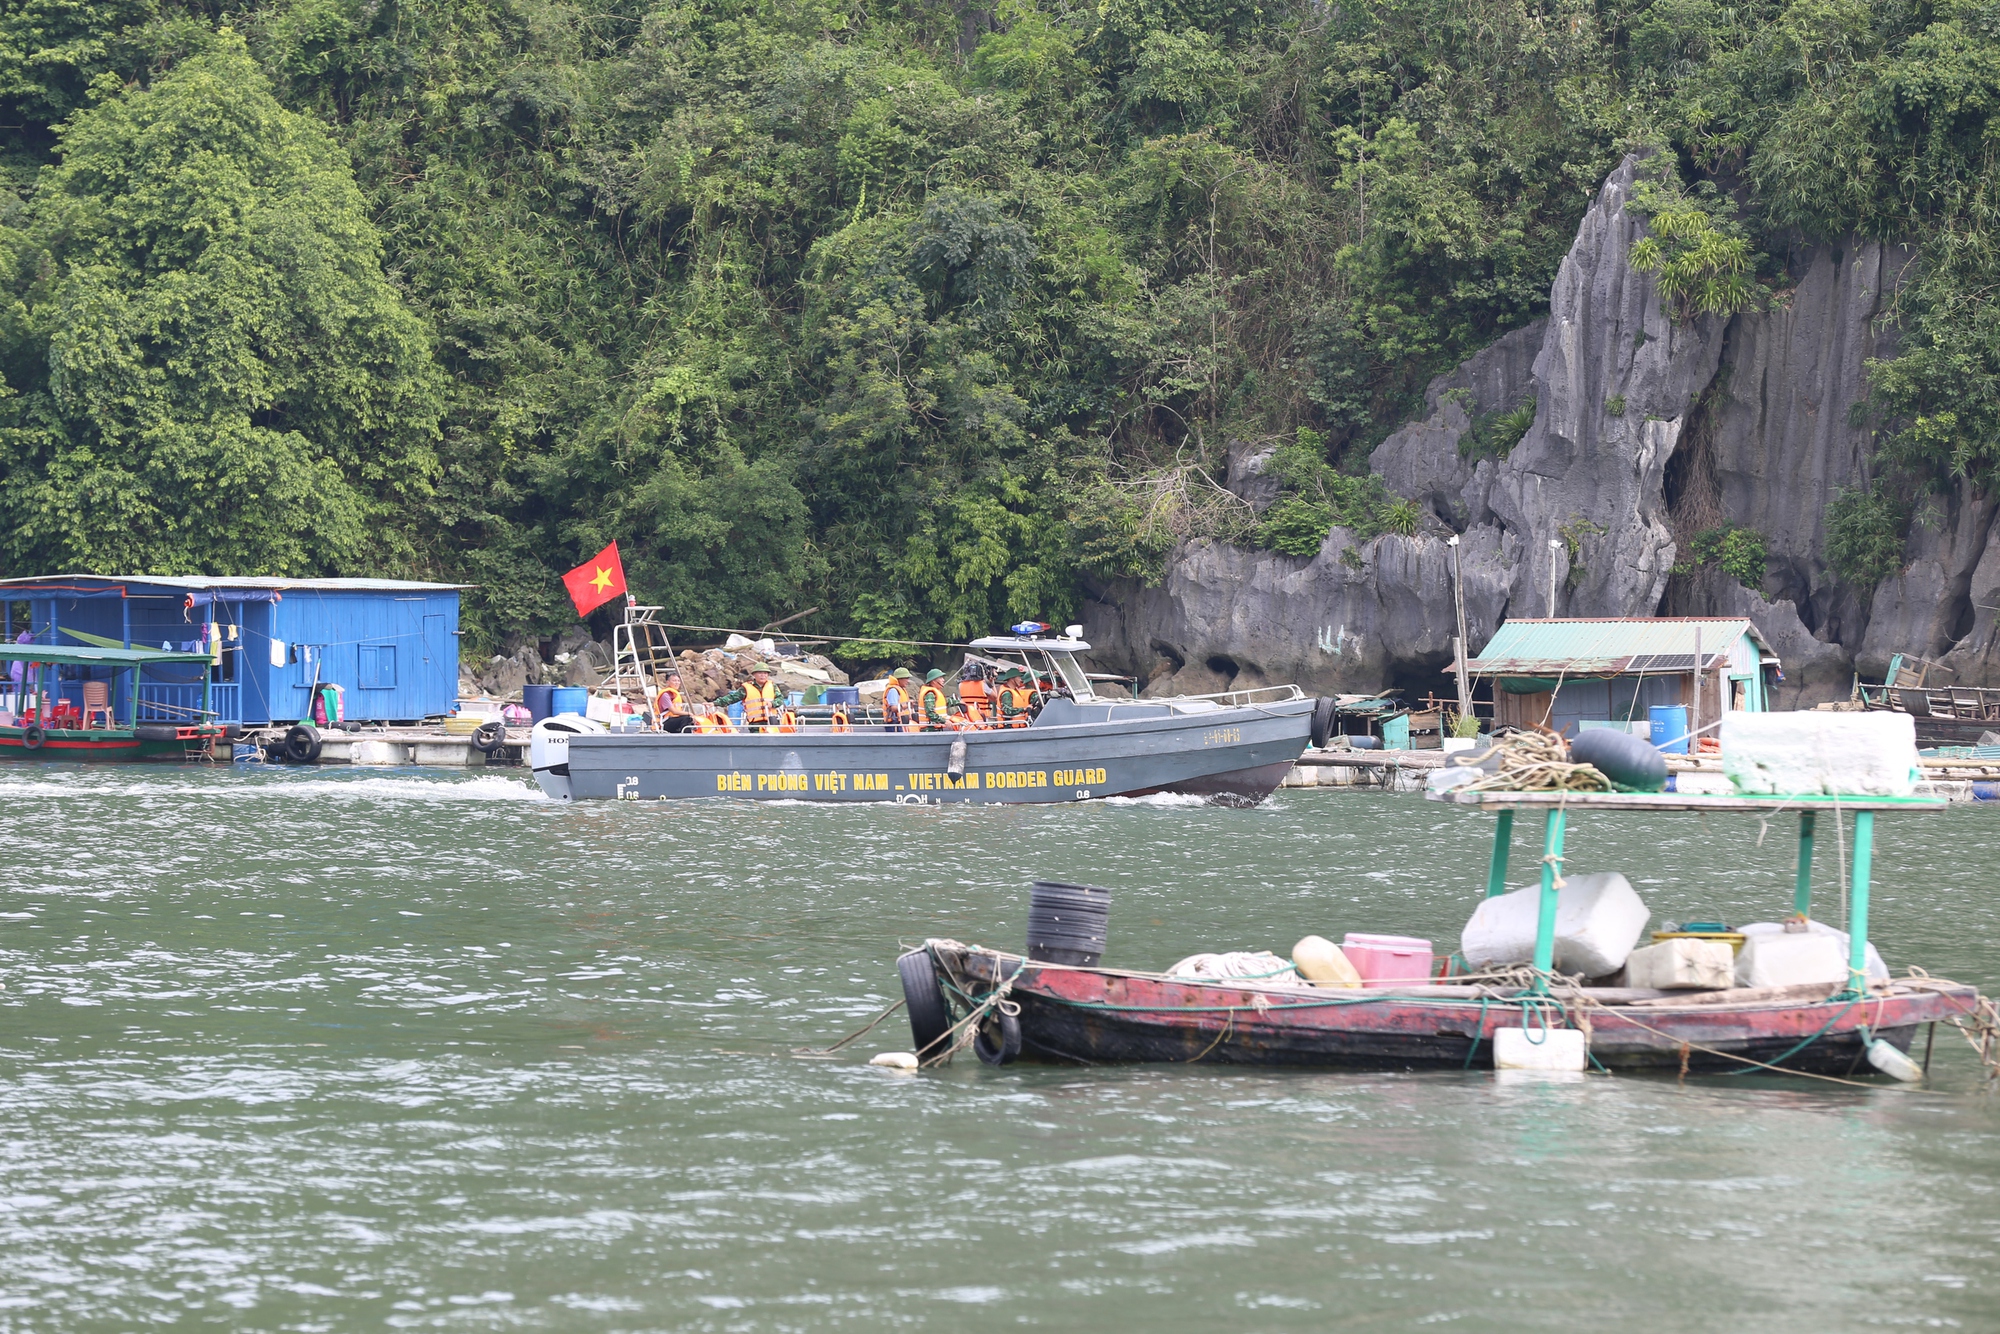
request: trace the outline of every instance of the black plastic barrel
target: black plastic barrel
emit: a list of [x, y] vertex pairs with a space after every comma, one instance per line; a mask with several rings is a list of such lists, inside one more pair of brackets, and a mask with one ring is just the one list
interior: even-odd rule
[[1033, 881], [1028, 920], [1027, 957], [1034, 961], [1094, 968], [1100, 962], [1106, 943], [1110, 891], [1104, 888], [1063, 882]]

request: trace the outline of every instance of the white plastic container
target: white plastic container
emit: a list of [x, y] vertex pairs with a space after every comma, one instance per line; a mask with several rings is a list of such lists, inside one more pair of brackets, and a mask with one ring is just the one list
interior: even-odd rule
[[1493, 1035], [1494, 1066], [1496, 1070], [1523, 1070], [1569, 1072], [1582, 1072], [1587, 1065], [1587, 1045], [1584, 1033], [1579, 1029], [1556, 1028], [1546, 1029], [1497, 1028]]
[[1909, 796], [1919, 778], [1913, 717], [1896, 711], [1840, 712], [1814, 710], [1777, 713], [1730, 712], [1724, 715], [1720, 730], [1724, 771], [1739, 794], [1820, 794]]
[[1665, 989], [1725, 989], [1733, 986], [1734, 950], [1726, 941], [1677, 938], [1633, 950], [1625, 962], [1626, 984], [1636, 988]]
[[[1558, 892], [1553, 966], [1557, 971], [1589, 977], [1606, 976], [1624, 966], [1650, 917], [1650, 911], [1621, 873], [1605, 872], [1570, 876]], [[1532, 963], [1541, 901], [1538, 885], [1482, 901], [1462, 933], [1460, 950], [1471, 968], [1482, 969]]]
[[1846, 960], [1837, 942], [1830, 935], [1812, 932], [1782, 932], [1749, 934], [1735, 962], [1734, 979], [1738, 987], [1770, 987], [1844, 983], [1848, 976]]

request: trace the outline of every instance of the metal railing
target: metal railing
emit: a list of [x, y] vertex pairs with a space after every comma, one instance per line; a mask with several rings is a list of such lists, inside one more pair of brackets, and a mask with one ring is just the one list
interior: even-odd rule
[[240, 721], [241, 686], [233, 684], [216, 684], [208, 686], [209, 702], [207, 709], [203, 708], [203, 685], [199, 683], [176, 683], [142, 682], [139, 686], [138, 721], [188, 723], [211, 717], [225, 721]]

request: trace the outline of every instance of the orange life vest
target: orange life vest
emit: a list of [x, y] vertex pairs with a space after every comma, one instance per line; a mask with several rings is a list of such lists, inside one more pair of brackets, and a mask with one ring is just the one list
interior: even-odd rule
[[830, 730], [836, 733], [849, 733], [852, 729], [850, 717], [844, 706], [835, 706], [830, 721]]
[[718, 733], [727, 733], [731, 731], [726, 715], [718, 711], [712, 711], [695, 716], [695, 725], [697, 732], [713, 734]]
[[772, 720], [776, 714], [776, 706], [781, 693], [776, 682], [767, 682], [761, 688], [752, 680], [742, 686], [744, 697], [743, 703], [746, 724], [753, 727], [763, 725]]
[[1004, 725], [1012, 727], [1026, 727], [1030, 724], [1029, 711], [1032, 706], [1032, 695], [1028, 688], [1016, 684], [1003, 687], [1001, 694], [1003, 721]]
[[949, 725], [948, 697], [943, 689], [934, 683], [926, 683], [918, 692], [918, 721], [920, 726], [926, 729], [940, 728]]
[[886, 722], [891, 725], [899, 725], [904, 722], [908, 704], [907, 690], [893, 678], [883, 692], [883, 707]]
[[989, 716], [991, 698], [984, 680], [970, 679], [960, 683], [958, 693], [968, 721], [975, 726], [984, 726]]
[[656, 709], [662, 714], [682, 714], [688, 712], [684, 692], [680, 689], [673, 687], [663, 687], [656, 696]]

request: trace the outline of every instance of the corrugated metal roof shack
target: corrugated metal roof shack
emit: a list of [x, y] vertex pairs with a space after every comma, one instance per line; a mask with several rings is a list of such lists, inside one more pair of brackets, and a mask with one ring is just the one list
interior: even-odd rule
[[1719, 720], [1723, 711], [1766, 711], [1770, 705], [1772, 679], [1780, 663], [1748, 620], [1737, 618], [1621, 618], [1613, 619], [1519, 619], [1506, 622], [1468, 667], [1471, 675], [1492, 680], [1495, 724], [1522, 727], [1543, 724], [1572, 736], [1580, 724], [1621, 724], [1644, 733], [1654, 706], [1686, 706], [1691, 733]]
[[[212, 704], [221, 720], [254, 725], [294, 722], [306, 716], [315, 681], [342, 686], [345, 717], [361, 721], [412, 722], [449, 713], [458, 695], [459, 586], [389, 580], [77, 575], [0, 580], [6, 638], [11, 642], [26, 628], [37, 642], [59, 645], [195, 648], [211, 652]], [[170, 671], [150, 669], [141, 683], [141, 712], [169, 718], [200, 704], [200, 666]], [[29, 624], [21, 625], [15, 604], [28, 603]], [[212, 646], [206, 636], [211, 623], [218, 633]]]

